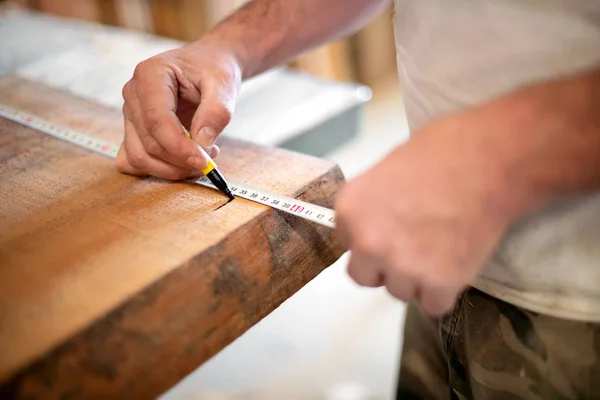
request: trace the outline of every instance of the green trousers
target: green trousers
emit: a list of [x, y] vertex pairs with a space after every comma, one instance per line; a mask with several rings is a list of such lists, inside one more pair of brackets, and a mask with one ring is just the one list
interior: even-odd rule
[[600, 324], [581, 322], [555, 318], [524, 310], [487, 295], [475, 289], [469, 289], [460, 296], [453, 311], [439, 319], [428, 318], [415, 304], [409, 305], [406, 319], [405, 334], [398, 385], [397, 399], [483, 399], [490, 400], [533, 399], [600, 399]]

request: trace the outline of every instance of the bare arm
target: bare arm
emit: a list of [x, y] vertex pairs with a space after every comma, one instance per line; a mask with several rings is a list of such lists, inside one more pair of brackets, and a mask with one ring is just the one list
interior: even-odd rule
[[[471, 111], [467, 115], [468, 126], [480, 127], [479, 131], [472, 129], [462, 137], [458, 135], [458, 140], [466, 140], [465, 145], [479, 149], [502, 169], [504, 195], [498, 194], [518, 214], [526, 212], [558, 196], [579, 194], [600, 189], [600, 70], [596, 70], [559, 80], [531, 85]], [[519, 197], [515, 203], [515, 192]]]
[[426, 311], [436, 315], [447, 311], [454, 303], [457, 293], [474, 280], [510, 225], [524, 215], [557, 198], [570, 195], [597, 192], [600, 188], [600, 69], [555, 81], [532, 84], [478, 107], [440, 118], [425, 126], [407, 142], [393, 151], [380, 163], [345, 187], [337, 197], [336, 212], [336, 230], [352, 253], [348, 271], [357, 283], [368, 286], [385, 285], [391, 294], [404, 301], [418, 299]]
[[[214, 158], [220, 153], [214, 141], [231, 120], [241, 80], [283, 63], [311, 48], [346, 35], [357, 29], [386, 5], [390, 0], [253, 0], [214, 28], [210, 33], [184, 47], [163, 53], [144, 61], [137, 66], [133, 76], [123, 89], [125, 128], [125, 137], [117, 158], [116, 167], [122, 172], [138, 175], [150, 175], [170, 179], [180, 179], [196, 174], [208, 164], [207, 153]], [[183, 136], [181, 123], [190, 131], [191, 140]]]
[[245, 77], [249, 77], [275, 66], [282, 64], [309, 49], [324, 43], [338, 39], [354, 32], [389, 4], [389, 0], [255, 0], [248, 3], [228, 18], [216, 26], [214, 30], [201, 40], [213, 41], [230, 46], [238, 56]]

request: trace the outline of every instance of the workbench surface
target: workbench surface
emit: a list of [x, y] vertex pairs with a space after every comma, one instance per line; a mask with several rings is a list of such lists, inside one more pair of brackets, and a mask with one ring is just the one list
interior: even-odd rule
[[[334, 238], [332, 230], [239, 198], [216, 211], [226, 201], [219, 192], [187, 183], [138, 178], [119, 174], [110, 160], [7, 120], [0, 119], [0, 355], [0, 396], [28, 398], [149, 398], [158, 396], [252, 326], [337, 259], [344, 251]], [[217, 161], [225, 177], [330, 208], [344, 177], [336, 165], [313, 157], [225, 138], [221, 140], [222, 155]], [[122, 117], [120, 111], [17, 76], [9, 75], [0, 78], [0, 103], [117, 143], [122, 139]]]

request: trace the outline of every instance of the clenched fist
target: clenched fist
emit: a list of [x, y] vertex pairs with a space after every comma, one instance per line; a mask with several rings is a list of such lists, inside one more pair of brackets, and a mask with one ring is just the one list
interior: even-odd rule
[[[207, 166], [207, 152], [213, 158], [218, 156], [219, 150], [214, 141], [230, 121], [241, 81], [241, 71], [234, 54], [223, 47], [197, 42], [181, 48], [166, 52], [144, 61], [137, 66], [132, 78], [123, 88], [125, 131], [124, 141], [117, 157], [117, 169], [122, 172], [137, 175], [151, 175], [167, 179], [177, 180], [200, 174], [199, 170]], [[191, 139], [184, 135], [182, 124], [190, 131]]]
[[405, 144], [396, 149], [380, 163], [362, 176], [351, 182], [340, 192], [336, 202], [336, 223], [339, 236], [351, 251], [348, 273], [358, 284], [372, 287], [384, 285], [393, 296], [403, 301], [418, 300], [429, 314], [440, 315], [451, 308], [458, 293], [475, 278], [506, 229], [519, 213], [519, 189], [512, 182], [498, 153], [489, 152], [491, 144], [485, 142], [486, 135], [482, 133], [488, 127], [476, 118], [461, 115], [445, 118], [426, 127]]

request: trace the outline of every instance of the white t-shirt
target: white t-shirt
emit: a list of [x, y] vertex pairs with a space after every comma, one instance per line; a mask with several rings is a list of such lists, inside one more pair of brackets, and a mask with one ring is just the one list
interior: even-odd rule
[[[399, 73], [408, 121], [412, 132], [433, 119], [492, 99], [527, 84], [568, 75], [600, 66], [600, 0], [395, 0], [395, 32]], [[497, 298], [530, 310], [558, 317], [600, 322], [600, 193], [557, 201], [515, 223], [473, 286]]]

